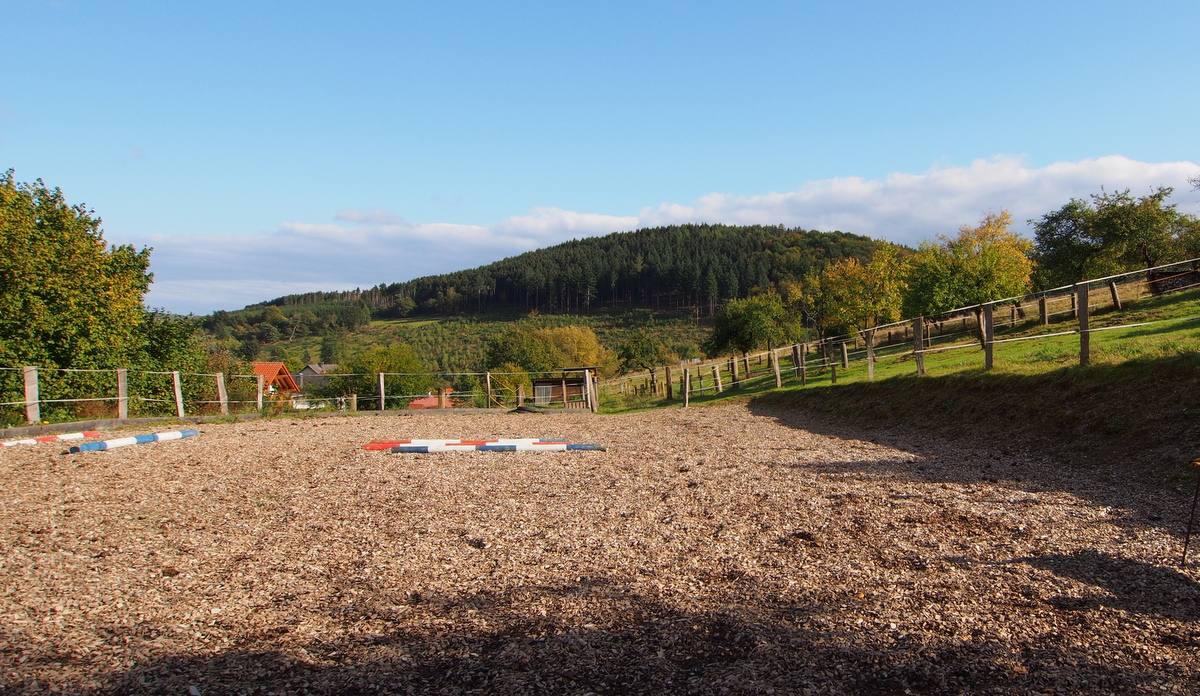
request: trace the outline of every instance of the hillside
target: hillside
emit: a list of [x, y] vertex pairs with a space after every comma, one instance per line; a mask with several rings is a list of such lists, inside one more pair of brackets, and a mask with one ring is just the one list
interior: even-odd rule
[[659, 310], [712, 305], [722, 300], [748, 296], [755, 288], [765, 288], [780, 281], [797, 279], [814, 268], [848, 255], [866, 260], [881, 242], [855, 234], [776, 227], [696, 224], [644, 229], [576, 240], [515, 256], [481, 267], [362, 290], [282, 296], [263, 304], [279, 306], [314, 305], [338, 301], [365, 301], [377, 318], [425, 314], [441, 315], [503, 312], [586, 313], [604, 308], [639, 307]]
[[290, 295], [230, 312], [220, 311], [202, 319], [204, 331], [244, 358], [290, 359], [301, 363], [319, 360], [323, 343], [345, 354], [371, 345], [399, 340], [412, 343], [428, 366], [443, 370], [477, 370], [485, 337], [501, 324], [535, 313], [548, 325], [583, 324], [592, 327], [605, 345], [614, 348], [623, 330], [644, 326], [680, 357], [691, 357], [707, 329], [700, 325], [725, 300], [744, 297], [783, 281], [800, 279], [809, 271], [846, 256], [867, 259], [881, 243], [867, 237], [839, 232], [822, 232], [777, 226], [680, 225], [619, 233], [573, 241], [521, 254], [482, 267], [361, 290]]

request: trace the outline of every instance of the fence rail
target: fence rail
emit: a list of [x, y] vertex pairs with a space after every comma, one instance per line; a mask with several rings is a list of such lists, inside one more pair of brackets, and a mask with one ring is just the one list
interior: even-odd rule
[[[125, 419], [132, 415], [229, 415], [233, 412], [262, 411], [267, 408], [359, 410], [359, 406], [381, 410], [405, 408], [453, 408], [468, 405], [499, 409], [524, 405], [527, 399], [538, 406], [597, 411], [598, 405], [595, 368], [570, 368], [549, 372], [521, 373], [497, 372], [461, 373], [340, 373], [323, 376], [357, 381], [360, 387], [373, 382], [378, 391], [374, 394], [351, 392], [342, 394], [286, 393], [275, 390], [261, 375], [118, 369], [111, 370], [28, 366], [12, 367], [0, 367], [0, 394], [12, 396], [0, 402], [0, 417], [11, 424], [19, 419], [34, 424], [45, 421], [48, 414], [54, 420], [80, 420], [104, 416]], [[439, 379], [473, 377], [479, 388], [455, 390], [449, 387], [421, 393], [388, 393], [388, 379], [407, 377]], [[554, 374], [563, 387], [555, 393], [526, 394], [526, 386], [513, 378]], [[574, 393], [567, 389], [568, 384], [580, 386]], [[568, 373], [583, 376], [567, 378]]]
[[[704, 360], [694, 360], [608, 380], [601, 385], [615, 397], [630, 400], [661, 398], [674, 399], [676, 388], [685, 407], [693, 394], [715, 393], [753, 381], [774, 380], [778, 388], [790, 373], [803, 387], [811, 374], [828, 372], [831, 383], [837, 383], [838, 370], [849, 370], [852, 364], [865, 364], [867, 379], [875, 379], [875, 367], [883, 359], [910, 361], [916, 375], [925, 375], [924, 357], [946, 352], [974, 348], [983, 351], [984, 370], [994, 368], [994, 346], [1009, 343], [1058, 339], [1073, 335], [1079, 337], [1078, 363], [1087, 366], [1091, 357], [1090, 336], [1101, 332], [1200, 321], [1200, 316], [1167, 317], [1150, 321], [1119, 321], [1130, 304], [1147, 298], [1176, 295], [1200, 287], [1200, 258], [1084, 281], [1069, 286], [957, 308], [929, 317], [916, 317], [754, 353]], [[1048, 331], [1065, 321], [1077, 324], [1066, 330]], [[1103, 316], [1105, 325], [1092, 326], [1092, 316]], [[787, 359], [791, 366], [780, 366]], [[1028, 335], [1010, 335], [1033, 331]]]

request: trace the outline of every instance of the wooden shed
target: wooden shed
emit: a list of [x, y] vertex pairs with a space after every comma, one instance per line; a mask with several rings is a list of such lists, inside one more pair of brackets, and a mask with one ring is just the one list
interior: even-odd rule
[[588, 388], [589, 372], [598, 368], [592, 367], [564, 369], [561, 375], [556, 377], [540, 377], [531, 379], [533, 392], [532, 401], [535, 406], [556, 406], [568, 408], [590, 409]]
[[256, 375], [261, 375], [264, 379], [264, 388], [267, 393], [299, 393], [301, 390], [283, 362], [252, 362], [251, 365]]

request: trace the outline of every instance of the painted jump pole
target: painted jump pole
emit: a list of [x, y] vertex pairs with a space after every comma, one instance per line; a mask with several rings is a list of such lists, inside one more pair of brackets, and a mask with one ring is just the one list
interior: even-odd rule
[[379, 451], [387, 450], [393, 453], [499, 452], [545, 452], [568, 451], [607, 451], [603, 445], [570, 442], [565, 440], [533, 438], [507, 438], [483, 440], [461, 439], [411, 439], [376, 441], [363, 446], [364, 450]]
[[199, 435], [199, 431], [192, 429], [188, 430], [176, 431], [135, 436], [91, 443], [87, 443], [69, 448], [71, 453], [78, 453], [92, 451], [102, 451], [130, 445], [176, 440]]
[[83, 439], [98, 437], [101, 433], [98, 431], [84, 431], [78, 432], [30, 438], [0, 442], [0, 447], [6, 447], [20, 445], [31, 445], [42, 443]]

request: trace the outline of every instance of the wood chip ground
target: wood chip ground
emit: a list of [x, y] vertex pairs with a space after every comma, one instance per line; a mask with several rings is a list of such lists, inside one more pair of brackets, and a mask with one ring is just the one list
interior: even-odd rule
[[[200, 437], [71, 456], [63, 443], [7, 448], [0, 456], [0, 693], [269, 694], [612, 694], [639, 693], [721, 694], [1200, 693], [1200, 573], [1177, 565], [1188, 497], [1106, 463], [1064, 463], [1019, 450], [983, 451], [966, 442], [869, 441], [884, 434], [837, 432], [792, 414], [724, 406], [622, 415], [414, 415], [260, 421], [200, 426]], [[360, 449], [373, 438], [544, 437], [607, 444], [608, 452], [397, 455]]]

